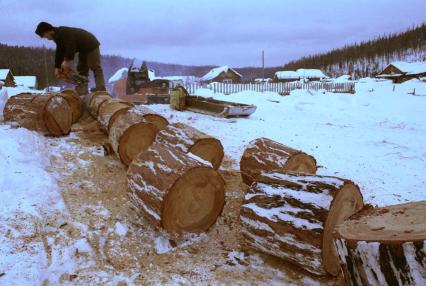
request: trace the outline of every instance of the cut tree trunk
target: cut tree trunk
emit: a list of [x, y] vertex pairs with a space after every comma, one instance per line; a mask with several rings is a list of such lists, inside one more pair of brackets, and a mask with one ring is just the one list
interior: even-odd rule
[[256, 181], [258, 176], [262, 174], [262, 172], [272, 172], [283, 173], [292, 172], [308, 174], [315, 174], [317, 166], [316, 161], [313, 157], [303, 152], [283, 145], [279, 143], [266, 138], [259, 138], [250, 142], [241, 159], [240, 164], [241, 175], [244, 182], [249, 185]]
[[78, 121], [82, 114], [82, 105], [79, 94], [75, 91], [71, 89], [66, 89], [62, 91], [58, 94], [58, 95], [62, 96], [68, 103], [70, 105], [72, 112], [72, 123], [74, 123]]
[[53, 94], [40, 94], [22, 93], [10, 98], [6, 103], [4, 110], [4, 121], [15, 121], [21, 126], [28, 129], [35, 130], [45, 135], [60, 136], [68, 134], [70, 132], [72, 121], [72, 111], [67, 101], [61, 96]]
[[128, 172], [128, 183], [130, 199], [141, 213], [155, 225], [162, 228], [171, 233], [198, 233], [206, 231], [216, 220], [224, 207], [224, 193], [225, 183], [219, 172], [206, 165], [195, 156], [191, 157], [177, 149], [172, 149], [170, 146], [155, 142], [147, 151], [139, 154], [129, 167]]
[[211, 163], [212, 167], [215, 169], [219, 168], [223, 159], [224, 153], [222, 144], [219, 140], [183, 123], [177, 123], [166, 126], [168, 127], [158, 133], [156, 140], [162, 144], [179, 149], [186, 154], [189, 152]]
[[316, 275], [324, 275], [329, 274], [336, 276], [340, 271], [340, 266], [332, 236], [333, 227], [363, 208], [363, 199], [358, 187], [351, 181], [335, 177], [315, 176], [296, 174], [268, 174], [264, 173], [259, 182], [252, 184], [249, 191], [246, 195], [241, 208], [240, 217], [245, 244], [254, 249], [279, 257]]
[[372, 208], [364, 210], [336, 228], [334, 233], [336, 245], [347, 285], [426, 285], [426, 201], [422, 201], [373, 209]]
[[120, 115], [125, 113], [134, 106], [132, 103], [125, 102], [117, 99], [113, 99], [111, 98], [103, 103], [100, 107], [99, 109], [98, 120], [100, 122], [102, 127], [105, 132], [109, 133], [109, 131], [111, 127], [114, 122]]
[[141, 115], [145, 118], [145, 120], [152, 123], [157, 126], [159, 130], [162, 130], [166, 128], [169, 123], [166, 118], [156, 113], [150, 109], [144, 106], [139, 105], [138, 107], [133, 110], [132, 111]]
[[102, 91], [97, 91], [96, 93], [95, 91], [91, 97], [88, 107], [88, 110], [91, 115], [96, 119], [97, 119], [100, 107], [104, 103], [108, 100], [112, 98], [112, 97], [109, 93]]
[[133, 109], [117, 117], [110, 129], [109, 138], [114, 151], [118, 156], [123, 164], [128, 166], [137, 155], [141, 152], [146, 151], [153, 142], [159, 130], [158, 130], [157, 126], [150, 122], [146, 121], [141, 114], [133, 112]]

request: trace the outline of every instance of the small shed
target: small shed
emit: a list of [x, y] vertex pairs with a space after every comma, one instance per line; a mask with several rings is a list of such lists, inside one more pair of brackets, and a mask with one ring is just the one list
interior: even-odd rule
[[26, 87], [32, 89], [37, 89], [38, 87], [37, 77], [35, 76], [16, 76], [14, 77], [16, 85], [17, 86], [21, 86]]
[[383, 71], [379, 73], [376, 77], [379, 78], [391, 79], [394, 83], [399, 83], [415, 78], [421, 78], [426, 76], [426, 62], [416, 62], [410, 63], [401, 61], [397, 61], [391, 63], [385, 67]]
[[228, 66], [222, 66], [220, 67], [214, 68], [201, 78], [201, 81], [206, 82], [214, 82], [233, 83], [240, 83], [243, 76], [236, 71]]
[[4, 86], [7, 87], [14, 87], [16, 86], [14, 77], [10, 69], [0, 69], [0, 81], [4, 82]]
[[275, 82], [289, 82], [296, 81], [300, 79], [300, 75], [297, 72], [293, 71], [279, 71], [275, 73], [273, 80]]

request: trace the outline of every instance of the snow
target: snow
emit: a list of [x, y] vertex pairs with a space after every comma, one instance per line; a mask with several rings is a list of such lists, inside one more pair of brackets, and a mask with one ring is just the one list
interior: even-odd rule
[[426, 73], [426, 62], [415, 62], [411, 63], [400, 61], [395, 61], [397, 62], [393, 62], [387, 66], [393, 65], [394, 66], [406, 74], [412, 75], [415, 74]]
[[114, 83], [119, 80], [125, 77], [127, 77], [128, 69], [129, 68], [123, 67], [115, 72], [114, 75], [109, 78], [108, 83]]
[[5, 80], [7, 76], [10, 71], [10, 69], [0, 69], [0, 80]]
[[128, 227], [125, 225], [119, 222], [118, 221], [115, 225], [115, 233], [119, 235], [120, 237], [124, 237], [126, 235], [128, 231]]
[[37, 77], [35, 76], [15, 76], [14, 78], [17, 86], [21, 86], [34, 89], [36, 86], [37, 81]]
[[308, 78], [306, 79], [313, 78], [318, 78], [322, 79], [323, 78], [327, 78], [327, 77], [321, 70], [315, 69], [299, 69], [295, 71], [299, 74], [300, 78]]
[[201, 78], [202, 80], [206, 81], [211, 80], [215, 78], [221, 74], [223, 72], [227, 72], [230, 70], [231, 70], [241, 77], [243, 76], [237, 72], [233, 69], [226, 65], [220, 67], [214, 68]]

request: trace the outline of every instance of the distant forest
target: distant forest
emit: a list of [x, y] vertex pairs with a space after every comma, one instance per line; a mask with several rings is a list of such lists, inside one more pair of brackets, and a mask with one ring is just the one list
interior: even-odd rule
[[[422, 25], [412, 28], [402, 33], [383, 36], [368, 41], [346, 46], [342, 48], [336, 49], [324, 54], [312, 55], [290, 62], [280, 67], [265, 68], [265, 77], [272, 77], [277, 70], [295, 70], [299, 68], [317, 68], [322, 70], [327, 74], [334, 77], [349, 73], [354, 78], [373, 76], [379, 72], [389, 63], [396, 60], [417, 61], [426, 61], [426, 23]], [[10, 68], [14, 75], [37, 75], [40, 88], [44, 87], [48, 84], [54, 85], [56, 81], [53, 77], [54, 61], [54, 50], [48, 49], [6, 45], [0, 43], [0, 68]], [[200, 77], [207, 73], [214, 66], [189, 66], [174, 64], [168, 64], [148, 61], [148, 68], [155, 70], [157, 76], [190, 75]], [[106, 80], [110, 77], [120, 68], [129, 66], [132, 60], [124, 57], [113, 55], [105, 55], [101, 58]], [[262, 77], [262, 69], [258, 67], [235, 68], [243, 76], [243, 80], [248, 81]], [[135, 63], [140, 64], [143, 59], [138, 59]]]

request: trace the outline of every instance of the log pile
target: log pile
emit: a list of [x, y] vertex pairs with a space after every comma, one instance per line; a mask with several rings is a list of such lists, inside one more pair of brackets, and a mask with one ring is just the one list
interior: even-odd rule
[[280, 173], [294, 172], [308, 174], [316, 174], [316, 160], [311, 156], [301, 151], [291, 148], [269, 139], [265, 138], [258, 138], [258, 139], [251, 141], [249, 145], [245, 150], [241, 159], [240, 164], [241, 175], [244, 183], [250, 185], [257, 180], [263, 171]]
[[426, 285], [426, 201], [421, 201], [375, 209], [371, 208], [364, 210], [336, 228], [334, 233], [336, 245], [347, 285]]
[[136, 207], [150, 221], [157, 226], [162, 228], [171, 233], [182, 233], [186, 232], [197, 233], [205, 231], [216, 221], [224, 206], [224, 193], [225, 183], [219, 172], [208, 166], [203, 161], [184, 153], [180, 150], [169, 145], [163, 145], [156, 141], [147, 151], [139, 154], [129, 167], [128, 172], [128, 178], [129, 196]]
[[279, 257], [315, 275], [337, 275], [340, 271], [339, 261], [332, 237], [332, 231], [335, 225], [339, 224], [358, 211], [363, 207], [363, 199], [358, 187], [351, 181], [335, 177], [295, 174], [264, 173], [257, 177], [258, 182], [251, 185], [245, 197], [241, 208], [240, 217], [245, 245], [256, 250]]
[[176, 123], [167, 126], [167, 128], [158, 133], [156, 141], [173, 148], [177, 148], [184, 153], [191, 153], [211, 163], [214, 169], [218, 169], [220, 166], [224, 155], [223, 146], [219, 140], [183, 123]]
[[4, 108], [4, 120], [17, 122], [18, 125], [28, 129], [37, 131], [45, 135], [58, 136], [67, 135], [70, 131], [73, 118], [73, 111], [65, 98], [68, 97], [55, 94], [43, 94], [22, 93], [8, 99]]

